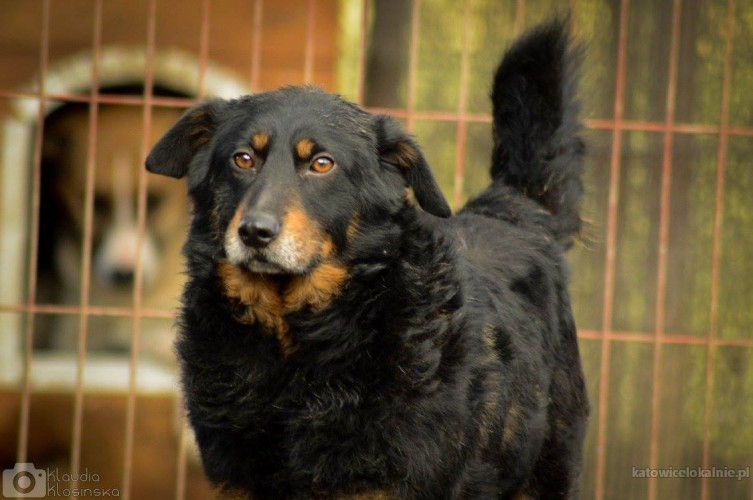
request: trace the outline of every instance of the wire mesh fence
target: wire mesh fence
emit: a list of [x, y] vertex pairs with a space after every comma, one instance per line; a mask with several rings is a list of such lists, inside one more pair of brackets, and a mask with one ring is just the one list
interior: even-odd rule
[[[2, 155], [0, 339], [1, 410], [0, 446], [3, 469], [25, 461], [63, 471], [66, 488], [108, 486], [127, 498], [204, 498], [208, 491], [181, 419], [170, 345], [175, 303], [180, 287], [179, 247], [189, 210], [174, 194], [138, 168], [155, 139], [184, 109], [209, 96], [229, 97], [288, 84], [313, 84], [341, 93], [371, 110], [395, 115], [416, 135], [455, 209], [486, 184], [491, 141], [488, 93], [493, 67], [504, 48], [529, 26], [569, 10], [572, 30], [587, 42], [582, 96], [589, 153], [585, 210], [591, 221], [582, 245], [571, 254], [573, 298], [593, 412], [587, 441], [582, 496], [586, 498], [753, 498], [753, 481], [722, 477], [730, 471], [748, 470], [753, 460], [753, 333], [752, 200], [753, 98], [746, 90], [753, 82], [751, 2], [740, 0], [674, 0], [670, 2], [585, 0], [341, 1], [188, 0], [177, 5], [163, 0], [112, 1], [6, 0], [0, 27], [0, 115], [4, 122]], [[137, 249], [127, 271], [108, 268], [103, 244], [116, 215], [101, 216], [120, 199], [121, 214], [129, 212]], [[114, 277], [126, 283], [116, 295], [108, 290]], [[126, 157], [113, 154], [121, 145], [130, 148]], [[153, 237], [153, 257], [144, 249]]]

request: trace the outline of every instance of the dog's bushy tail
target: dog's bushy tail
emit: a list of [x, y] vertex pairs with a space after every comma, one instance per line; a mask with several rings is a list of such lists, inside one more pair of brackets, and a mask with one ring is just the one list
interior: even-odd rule
[[555, 237], [566, 247], [581, 230], [579, 203], [583, 189], [581, 174], [585, 145], [580, 137], [579, 104], [576, 97], [582, 51], [570, 39], [567, 20], [557, 20], [534, 29], [525, 35], [508, 50], [497, 70], [492, 90], [494, 147], [492, 157], [491, 174], [494, 185], [502, 184], [515, 188], [544, 207], [552, 216], [552, 227]]

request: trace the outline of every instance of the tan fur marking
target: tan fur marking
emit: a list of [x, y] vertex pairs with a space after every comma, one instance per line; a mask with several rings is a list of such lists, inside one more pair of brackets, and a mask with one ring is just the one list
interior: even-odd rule
[[[219, 262], [217, 272], [223, 283], [225, 295], [245, 306], [244, 312], [235, 319], [245, 324], [260, 324], [272, 331], [279, 342], [284, 356], [287, 357], [297, 350], [285, 319], [285, 315], [310, 307], [315, 312], [323, 310], [341, 293], [343, 285], [348, 277], [348, 268], [332, 260], [336, 250], [333, 242], [328, 237], [318, 248], [314, 248], [313, 253], [319, 252], [326, 260], [313, 269], [308, 275], [294, 277], [284, 288], [275, 277], [247, 272], [227, 262]], [[295, 215], [294, 220], [299, 221], [299, 216]], [[316, 246], [316, 240], [311, 243]]]
[[315, 311], [320, 311], [327, 307], [334, 297], [338, 296], [348, 275], [347, 269], [339, 264], [331, 263], [322, 263], [308, 275], [295, 278], [287, 288], [284, 298], [284, 311], [288, 313], [298, 311], [309, 305]]
[[226, 296], [236, 300], [246, 307], [244, 314], [235, 318], [242, 323], [247, 324], [259, 323], [273, 331], [280, 344], [283, 353], [286, 357], [295, 350], [292, 339], [289, 334], [288, 326], [283, 319], [283, 300], [279, 293], [277, 282], [262, 275], [248, 273], [227, 262], [220, 262], [217, 271], [224, 286]]
[[479, 420], [479, 442], [482, 447], [487, 446], [491, 437], [492, 429], [493, 425], [496, 423], [498, 415], [498, 393], [487, 394], [488, 401], [483, 406]]
[[413, 145], [406, 141], [401, 141], [396, 144], [396, 149], [391, 155], [391, 160], [404, 169], [409, 169], [415, 166], [419, 161], [419, 156], [418, 152]]
[[405, 199], [408, 206], [418, 207], [420, 205], [419, 204], [416, 198], [414, 189], [411, 187], [406, 187], [405, 190], [406, 195]]
[[314, 259], [316, 254], [320, 249], [322, 238], [321, 232], [314, 223], [302, 209], [298, 208], [292, 208], [286, 214], [283, 220], [282, 225], [283, 235], [287, 233], [292, 233], [294, 239], [301, 243], [300, 253], [304, 255], [309, 260]]
[[265, 133], [255, 133], [251, 138], [251, 144], [254, 150], [258, 152], [265, 150], [269, 142], [269, 136]]
[[212, 116], [206, 109], [202, 109], [189, 116], [189, 123], [191, 124], [191, 128], [189, 132], [189, 139], [193, 150], [196, 151], [210, 141], [212, 130]]
[[496, 345], [495, 331], [493, 325], [488, 324], [483, 327], [482, 331], [482, 335], [484, 342], [489, 348], [494, 349]]
[[297, 143], [295, 147], [298, 158], [303, 161], [309, 160], [311, 158], [315, 145], [314, 141], [310, 139], [302, 139]]
[[320, 253], [323, 259], [327, 259], [333, 256], [335, 252], [336, 248], [333, 241], [331, 239], [327, 238], [323, 243], [321, 248]]
[[[238, 228], [245, 212], [246, 212], [247, 204], [245, 199], [237, 208], [229, 224], [227, 231], [237, 235]], [[215, 209], [212, 214], [212, 223], [217, 225], [216, 230], [219, 230], [219, 210]]]
[[503, 447], [506, 447], [517, 434], [520, 422], [520, 407], [518, 402], [512, 401], [505, 418], [502, 441], [503, 443]]

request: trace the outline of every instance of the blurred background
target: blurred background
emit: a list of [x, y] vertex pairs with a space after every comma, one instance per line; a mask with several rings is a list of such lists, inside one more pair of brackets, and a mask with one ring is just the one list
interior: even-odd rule
[[[174, 313], [182, 283], [180, 251], [189, 211], [183, 183], [147, 176], [140, 165], [152, 145], [186, 108], [209, 96], [231, 97], [290, 84], [313, 84], [341, 94], [374, 111], [391, 113], [416, 135], [455, 209], [486, 185], [491, 144], [489, 92], [491, 75], [502, 51], [529, 26], [569, 11], [571, 28], [586, 44], [582, 95], [589, 152], [584, 210], [589, 222], [581, 243], [571, 252], [573, 300], [593, 412], [586, 446], [582, 493], [583, 498], [753, 498], [753, 284], [753, 92], [753, 3], [749, 0], [187, 0], [0, 0], [0, 365], [0, 469], [21, 461], [60, 471], [67, 487], [115, 488], [125, 498], [206, 498], [211, 496], [183, 422], [172, 350]], [[686, 469], [694, 478], [645, 478], [645, 469]], [[748, 479], [699, 477], [719, 471], [748, 469]]]

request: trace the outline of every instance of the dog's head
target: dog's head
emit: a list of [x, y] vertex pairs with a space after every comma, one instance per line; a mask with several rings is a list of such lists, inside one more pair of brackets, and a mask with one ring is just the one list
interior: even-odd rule
[[390, 218], [406, 206], [416, 202], [425, 211], [440, 217], [449, 217], [450, 210], [418, 146], [393, 119], [382, 115], [372, 115], [334, 95], [310, 88], [292, 87], [230, 101], [211, 101], [190, 109], [155, 146], [145, 163], [149, 171], [178, 178], [187, 177], [197, 213], [211, 213], [211, 228], [215, 240], [222, 242], [225, 257], [230, 264], [255, 274], [300, 276], [310, 274], [325, 262], [341, 253], [355, 233], [369, 231], [363, 222]]
[[[137, 263], [141, 260], [143, 283], [150, 290], [162, 289], [164, 282], [180, 284], [172, 278], [174, 261], [180, 261], [171, 254], [184, 231], [187, 203], [183, 189], [166, 179], [153, 178], [146, 187], [146, 217], [143, 237], [139, 235], [138, 212], [139, 178], [141, 170], [138, 159], [142, 141], [143, 112], [139, 107], [118, 105], [102, 105], [98, 107], [95, 155], [90, 159], [90, 114], [86, 105], [69, 104], [55, 111], [45, 120], [43, 188], [49, 196], [42, 200], [41, 237], [46, 238], [55, 270], [65, 287], [72, 288], [79, 284], [82, 241], [85, 224], [85, 205], [89, 175], [93, 174], [92, 185], [91, 244], [94, 263], [91, 290], [94, 301], [109, 305], [130, 304]], [[155, 107], [152, 113], [152, 132], [155, 139], [170, 127], [180, 115], [176, 110]], [[90, 173], [87, 166], [92, 159], [95, 163], [94, 171]], [[155, 304], [154, 297], [146, 297], [148, 303]]]

